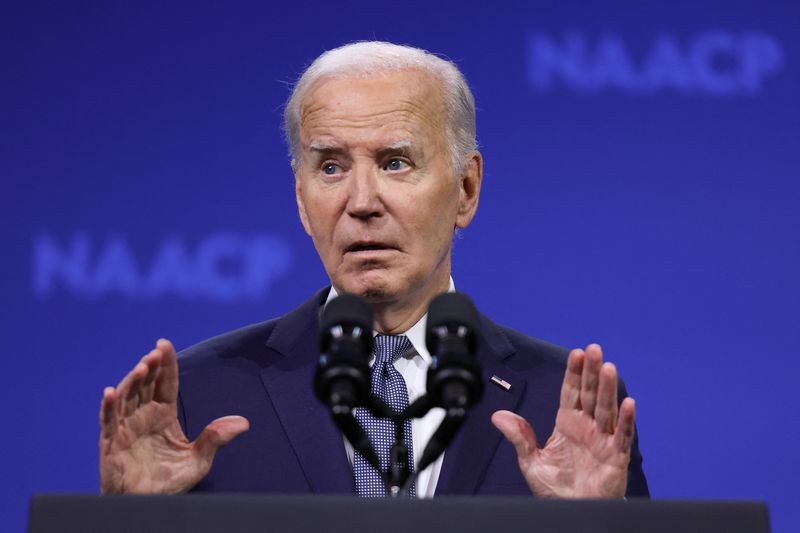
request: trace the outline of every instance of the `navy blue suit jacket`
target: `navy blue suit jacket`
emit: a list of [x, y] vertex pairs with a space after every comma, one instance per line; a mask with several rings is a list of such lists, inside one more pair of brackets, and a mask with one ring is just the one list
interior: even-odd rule
[[[211, 420], [224, 415], [239, 414], [249, 419], [251, 428], [219, 452], [207, 477], [194, 490], [204, 491], [283, 493], [353, 493], [353, 480], [343, 441], [327, 410], [314, 396], [311, 380], [320, 354], [317, 347], [319, 311], [329, 289], [323, 289], [301, 306], [282, 317], [227, 333], [189, 348], [179, 355], [180, 380], [179, 421], [192, 441]], [[531, 494], [519, 469], [514, 449], [490, 423], [490, 415], [499, 408], [514, 411], [529, 420], [542, 444], [554, 427], [567, 355], [566, 350], [500, 326], [481, 315], [482, 331], [478, 354], [486, 386], [484, 398], [470, 413], [467, 421], [446, 452], [435, 495], [508, 494]], [[638, 444], [635, 439], [629, 470], [628, 496], [648, 496]], [[488, 382], [495, 374], [513, 385], [508, 392]], [[620, 399], [626, 394], [621, 384]]]

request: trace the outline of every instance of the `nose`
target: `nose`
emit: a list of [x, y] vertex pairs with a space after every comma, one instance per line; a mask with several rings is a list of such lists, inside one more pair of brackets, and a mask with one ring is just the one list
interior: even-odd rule
[[382, 216], [385, 210], [382, 199], [378, 171], [374, 164], [357, 163], [352, 166], [348, 193], [347, 212], [351, 217], [361, 219], [368, 219]]

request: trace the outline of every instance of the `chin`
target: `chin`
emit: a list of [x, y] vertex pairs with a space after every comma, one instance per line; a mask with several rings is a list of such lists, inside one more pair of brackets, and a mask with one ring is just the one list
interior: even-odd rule
[[343, 280], [344, 282], [338, 285], [346, 292], [357, 295], [365, 299], [370, 303], [382, 303], [396, 299], [398, 293], [397, 284], [388, 279], [383, 275], [372, 273], [360, 276], [356, 279]]
[[384, 303], [393, 299], [390, 296], [385, 290], [378, 288], [373, 289], [371, 288], [360, 293], [359, 295], [366, 300], [369, 304], [377, 304]]
[[390, 290], [390, 288], [384, 285], [374, 284], [365, 285], [359, 286], [355, 294], [359, 295], [370, 303], [382, 303], [396, 299], [396, 291]]

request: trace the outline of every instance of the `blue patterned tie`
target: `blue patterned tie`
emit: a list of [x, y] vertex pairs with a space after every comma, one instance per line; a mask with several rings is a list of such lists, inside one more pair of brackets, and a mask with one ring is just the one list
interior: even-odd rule
[[[397, 413], [401, 412], [409, 403], [407, 390], [404, 379], [394, 366], [394, 361], [410, 348], [411, 344], [406, 336], [391, 336], [377, 335], [375, 339], [375, 361], [372, 368], [371, 393], [380, 398]], [[366, 408], [357, 408], [354, 415], [366, 432], [380, 460], [381, 470], [386, 471], [389, 463], [389, 452], [395, 438], [395, 426], [391, 420], [374, 417]], [[353, 460], [353, 466], [356, 495], [363, 497], [383, 497], [387, 495], [385, 485], [379, 473], [356, 450]], [[404, 441], [408, 450], [408, 466], [413, 472], [413, 444], [411, 432], [411, 423], [408, 419], [404, 424]], [[408, 491], [408, 497], [415, 497], [415, 488], [412, 484]]]

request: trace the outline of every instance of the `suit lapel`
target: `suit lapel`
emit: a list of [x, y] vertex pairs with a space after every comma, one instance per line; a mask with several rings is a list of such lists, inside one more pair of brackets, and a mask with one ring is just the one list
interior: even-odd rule
[[331, 419], [328, 409], [316, 399], [313, 392], [312, 381], [319, 355], [318, 345], [319, 309], [329, 290], [324, 288], [302, 306], [280, 319], [267, 342], [266, 347], [284, 356], [274, 364], [261, 369], [261, 379], [313, 493], [353, 493], [352, 473], [347, 458], [342, 437]]
[[[474, 494], [502, 438], [500, 432], [491, 424], [490, 417], [497, 410], [516, 410], [527, 381], [501, 362], [513, 354], [515, 349], [492, 321], [481, 315], [482, 329], [482, 337], [479, 344], [478, 357], [481, 364], [485, 390], [483, 398], [469, 413], [467, 419], [451, 445], [446, 451], [435, 493], [437, 495]], [[506, 391], [490, 382], [492, 375], [496, 375], [512, 384], [511, 390]]]

